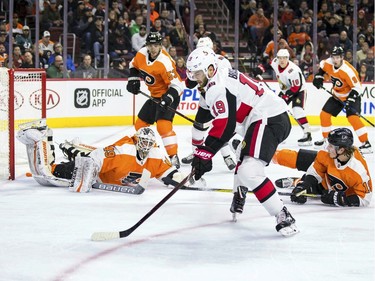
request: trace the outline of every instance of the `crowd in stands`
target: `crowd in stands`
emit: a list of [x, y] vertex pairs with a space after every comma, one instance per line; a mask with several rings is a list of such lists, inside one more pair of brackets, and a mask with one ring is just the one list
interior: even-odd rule
[[[5, 17], [8, 1], [4, 2], [0, 16], [0, 66], [6, 64], [9, 53], [13, 55], [13, 67], [34, 67], [34, 48], [38, 48], [40, 67], [46, 68], [49, 77], [65, 77], [96, 78], [104, 65], [104, 23], [106, 2], [102, 0], [68, 0], [68, 31], [76, 35], [80, 47], [73, 60], [72, 54], [62, 60], [62, 45], [55, 33], [62, 32], [63, 23], [63, 0], [40, 1], [40, 42], [33, 42], [28, 22], [35, 13], [34, 1], [14, 0], [15, 13], [13, 17], [13, 52], [9, 52], [8, 45], [10, 26]], [[277, 38], [278, 48], [285, 48], [289, 51], [291, 59], [300, 66], [307, 80], [311, 82], [314, 56], [319, 61], [328, 57], [333, 45], [341, 45], [345, 51], [345, 59], [352, 63], [355, 55], [357, 60], [356, 67], [363, 81], [374, 81], [374, 2], [367, 0], [360, 0], [358, 5], [358, 20], [357, 53], [353, 54], [353, 1], [343, 0], [318, 0], [318, 46], [314, 47], [312, 43], [313, 33], [312, 25], [313, 21], [312, 1], [296, 0], [290, 1], [279, 1]], [[147, 1], [138, 0], [108, 0], [108, 51], [111, 77], [128, 77], [127, 65], [139, 49], [144, 45], [146, 37]], [[175, 0], [162, 0], [162, 2], [151, 2], [150, 9], [151, 31], [157, 31], [164, 37], [163, 46], [178, 63], [182, 74], [188, 52], [187, 35], [190, 31], [190, 8], [188, 0], [183, 0], [177, 5]], [[273, 0], [242, 0], [240, 7], [240, 21], [243, 35], [241, 40], [247, 40], [250, 52], [256, 54], [257, 62], [266, 65], [274, 57], [273, 26]], [[225, 56], [221, 46], [221, 39], [212, 31], [208, 30], [202, 14], [197, 13], [194, 20], [194, 44], [202, 37], [209, 36], [214, 43], [215, 52]], [[225, 0], [230, 11], [234, 12], [234, 1]], [[177, 18], [177, 8], [181, 18]], [[66, 70], [60, 66], [65, 64]]]

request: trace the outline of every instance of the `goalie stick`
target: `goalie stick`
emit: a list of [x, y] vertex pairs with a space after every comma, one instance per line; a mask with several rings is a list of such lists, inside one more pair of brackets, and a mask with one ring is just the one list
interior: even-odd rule
[[123, 193], [130, 194], [139, 195], [143, 193], [145, 189], [141, 186], [140, 185], [132, 186], [126, 186], [113, 184], [103, 183], [97, 183], [99, 182], [92, 184], [92, 188], [101, 190], [118, 192]]
[[142, 224], [154, 213], [167, 201], [183, 186], [184, 186], [194, 174], [194, 170], [193, 168], [189, 175], [185, 177], [182, 181], [173, 188], [171, 192], [170, 192], [156, 205], [143, 217], [135, 224], [131, 227], [128, 229], [122, 231], [112, 232], [94, 232], [91, 237], [91, 240], [96, 241], [100, 241], [109, 240], [127, 237], [128, 236], [133, 232]]

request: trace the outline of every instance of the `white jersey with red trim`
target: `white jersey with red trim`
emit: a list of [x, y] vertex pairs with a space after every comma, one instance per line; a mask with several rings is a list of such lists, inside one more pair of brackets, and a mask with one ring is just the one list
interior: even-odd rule
[[217, 65], [219, 69], [228, 68], [232, 68], [232, 66], [229, 60], [224, 57], [224, 56], [216, 54], [216, 59]]
[[279, 65], [279, 61], [277, 57], [271, 61], [271, 66], [275, 72], [281, 91], [284, 93], [288, 90], [291, 90], [294, 94], [306, 90], [306, 82], [301, 70], [296, 64], [291, 61], [289, 61], [287, 66], [283, 70]]
[[234, 131], [243, 136], [250, 124], [261, 119], [266, 124], [268, 118], [281, 114], [287, 111], [287, 107], [286, 103], [265, 86], [264, 83], [253, 79], [234, 69], [225, 68], [223, 69], [218, 69], [215, 75], [210, 79], [204, 88], [205, 92], [204, 97], [201, 96], [200, 106], [205, 104], [210, 111], [212, 116], [214, 116], [213, 125], [209, 132], [210, 136], [221, 139], [229, 123], [232, 124], [233, 120], [236, 122]]

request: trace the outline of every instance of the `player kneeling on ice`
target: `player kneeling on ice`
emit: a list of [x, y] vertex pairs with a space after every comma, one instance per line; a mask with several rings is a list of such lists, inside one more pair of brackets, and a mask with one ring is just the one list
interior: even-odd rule
[[248, 77], [236, 70], [228, 68], [218, 68], [214, 51], [209, 48], [202, 47], [192, 51], [187, 60], [187, 74], [190, 80], [195, 81], [204, 89], [207, 107], [214, 118], [210, 129], [203, 145], [197, 146], [192, 163], [193, 168], [195, 168], [195, 179], [199, 179], [204, 173], [212, 170], [212, 159], [222, 146], [230, 140], [235, 132], [244, 137], [242, 143], [240, 157], [235, 170], [233, 191], [234, 195], [230, 210], [233, 214], [242, 213], [248, 189], [252, 190], [259, 201], [271, 215], [276, 217], [276, 230], [286, 236], [298, 233], [294, 219], [282, 202], [272, 182], [265, 174], [265, 168], [270, 162], [279, 144], [288, 137], [291, 127], [285, 102], [270, 91], [263, 83]]
[[328, 136], [328, 141], [327, 150], [314, 151], [301, 149], [299, 152], [291, 150], [285, 149], [278, 151], [273, 158], [273, 162], [292, 168], [296, 168], [306, 172], [300, 180], [288, 180], [288, 178], [280, 179], [276, 181], [276, 185], [283, 188], [294, 186], [291, 197], [291, 201], [296, 203], [303, 204], [307, 201], [303, 193], [314, 194], [321, 194], [321, 201], [325, 204], [337, 206], [348, 206], [365, 207], [370, 205], [372, 194], [372, 183], [367, 164], [359, 150], [353, 146], [353, 135], [350, 129], [344, 128], [339, 128], [331, 131]]
[[31, 172], [36, 181], [42, 185], [51, 186], [69, 186], [69, 190], [75, 192], [89, 192], [96, 181], [108, 184], [123, 186], [130, 186], [134, 187], [130, 193], [137, 194], [141, 194], [147, 186], [149, 178], [155, 178], [159, 179], [168, 185], [172, 182], [180, 182], [184, 177], [171, 163], [165, 155], [164, 151], [157, 146], [156, 141], [155, 134], [152, 129], [145, 127], [138, 130], [134, 136], [126, 136], [113, 144], [104, 148], [98, 148], [91, 151], [85, 146], [86, 150], [78, 153], [76, 148], [73, 145], [70, 149], [66, 149], [66, 145], [60, 147], [65, 148], [65, 154], [69, 154], [70, 158], [75, 159], [66, 163], [55, 164], [54, 149], [52, 138], [52, 130], [45, 126], [43, 127], [21, 129], [18, 133], [17, 137], [22, 143], [26, 144]]

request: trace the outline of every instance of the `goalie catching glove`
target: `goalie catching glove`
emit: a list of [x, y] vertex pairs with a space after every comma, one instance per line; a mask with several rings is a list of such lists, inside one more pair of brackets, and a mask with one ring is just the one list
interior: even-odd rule
[[192, 167], [195, 168], [195, 177], [194, 175], [195, 180], [199, 180], [205, 173], [211, 171], [212, 169], [212, 159], [215, 154], [213, 150], [209, 147], [205, 146], [197, 146], [197, 147], [194, 152], [194, 156], [192, 164]]

